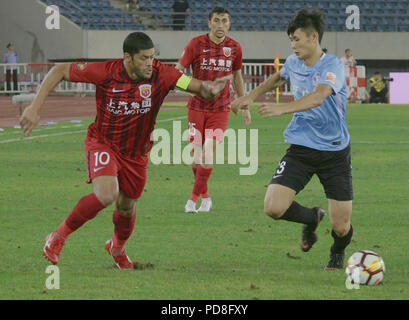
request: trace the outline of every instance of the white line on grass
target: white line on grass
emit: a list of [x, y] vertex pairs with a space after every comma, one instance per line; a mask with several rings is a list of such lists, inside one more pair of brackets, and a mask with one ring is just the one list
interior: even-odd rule
[[[1, 144], [37, 139], [40, 138], [44, 138], [56, 136], [68, 135], [86, 132], [88, 130], [81, 130], [77, 131], [73, 131], [63, 132], [52, 134], [46, 134], [28, 137], [24, 137], [0, 141], [0, 145]], [[372, 145], [379, 144], [383, 145], [394, 144], [409, 144], [409, 141], [352, 141], [351, 144], [374, 144]], [[155, 122], [167, 122], [177, 120], [186, 119], [188, 116], [178, 116], [180, 117], [167, 118], [167, 119], [158, 120]], [[59, 128], [57, 127], [47, 127], [43, 129], [37, 129], [32, 131], [40, 131], [48, 129], [56, 129], [78, 127], [83, 125], [77, 125], [70, 126], [64, 126]], [[283, 142], [276, 141], [278, 142], [262, 142], [258, 145], [283, 145], [287, 143]]]
[[[30, 140], [35, 140], [33, 139], [52, 137], [57, 136], [68, 135], [86, 132], [88, 130], [80, 130], [78, 131], [73, 131], [63, 132], [52, 134], [46, 134], [27, 137], [23, 137], [19, 138], [11, 139], [0, 141], [0, 145], [1, 144], [16, 142]], [[157, 120], [157, 122], [168, 122], [170, 121], [184, 119], [188, 117], [186, 116], [179, 116], [181, 117], [177, 117], [160, 120]], [[59, 129], [63, 127], [57, 128], [59, 127], [45, 127], [47, 128], [32, 130], [37, 132], [42, 131], [48, 129]], [[81, 126], [82, 125], [75, 125], [71, 126], [64, 126], [64, 129], [69, 128]]]
[[[399, 144], [409, 144], [409, 140], [407, 141], [351, 141], [351, 143], [352, 145], [357, 144], [363, 144], [380, 145]], [[286, 144], [288, 143], [282, 142], [262, 142], [257, 144], [262, 145], [277, 145]]]
[[155, 121], [157, 122], [167, 122], [175, 120], [185, 119], [188, 117], [186, 116], [181, 116], [177, 117], [171, 118], [160, 120]]
[[34, 136], [17, 138], [13, 139], [6, 140], [0, 141], [0, 144], [2, 144], [14, 142], [24, 141], [28, 140], [32, 140], [42, 138], [58, 136], [75, 134], [79, 133], [83, 133], [87, 131], [88, 130], [80, 130], [78, 131], [73, 131], [63, 132], [52, 134], [46, 134]]

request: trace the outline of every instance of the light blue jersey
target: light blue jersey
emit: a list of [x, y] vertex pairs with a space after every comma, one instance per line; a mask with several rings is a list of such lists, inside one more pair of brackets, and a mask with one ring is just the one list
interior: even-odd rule
[[328, 97], [324, 101], [320, 106], [300, 112], [296, 112], [284, 132], [285, 143], [300, 145], [319, 150], [328, 151], [335, 151], [344, 149], [349, 144], [350, 138], [345, 120], [346, 106], [346, 86], [344, 70], [344, 65], [336, 56], [328, 54], [324, 54], [316, 64], [310, 67], [305, 65], [302, 59], [298, 59], [295, 54], [291, 54], [287, 59], [280, 73], [283, 78], [290, 82], [291, 86], [291, 90], [295, 100], [299, 99], [306, 94], [311, 93], [318, 84], [327, 84], [333, 89], [333, 93]]

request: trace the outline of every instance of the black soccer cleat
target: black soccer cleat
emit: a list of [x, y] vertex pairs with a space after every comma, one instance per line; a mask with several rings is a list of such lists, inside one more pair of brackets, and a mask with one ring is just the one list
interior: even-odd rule
[[317, 240], [317, 236], [315, 232], [320, 222], [321, 222], [325, 215], [325, 211], [322, 208], [316, 207], [313, 208], [317, 215], [317, 218], [316, 223], [312, 224], [314, 225], [308, 224], [304, 224], [302, 228], [302, 235], [300, 243], [301, 249], [302, 251], [307, 252], [311, 249], [313, 245]]
[[340, 253], [333, 253], [331, 250], [329, 260], [325, 268], [325, 270], [334, 270], [343, 269], [344, 267], [344, 262], [345, 254], [344, 252]]

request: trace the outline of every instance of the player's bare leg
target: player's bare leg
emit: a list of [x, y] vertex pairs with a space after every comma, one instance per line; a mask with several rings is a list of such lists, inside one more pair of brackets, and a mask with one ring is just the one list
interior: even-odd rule
[[274, 219], [280, 219], [285, 212], [290, 206], [294, 199], [296, 193], [293, 189], [277, 184], [270, 184], [267, 189], [264, 201], [264, 212], [269, 216]]
[[310, 250], [313, 244], [318, 240], [315, 232], [320, 222], [326, 213], [321, 208], [315, 207], [310, 209], [302, 206], [294, 201], [296, 191], [288, 187], [277, 184], [270, 184], [267, 190], [264, 202], [264, 210], [266, 214], [274, 219], [280, 219], [299, 223], [303, 223], [301, 242], [300, 242], [302, 251], [306, 252]]
[[325, 268], [326, 270], [343, 269], [345, 254], [345, 249], [351, 241], [353, 233], [353, 229], [350, 221], [352, 210], [352, 201], [340, 201], [329, 199], [328, 204], [330, 217], [330, 221], [332, 226], [332, 230], [331, 234], [334, 240], [334, 242], [330, 250], [330, 257], [327, 265]]
[[115, 201], [118, 195], [118, 182], [116, 177], [112, 176], [102, 176], [92, 179], [94, 192], [80, 199], [78, 203], [57, 229], [47, 236], [43, 250], [43, 254], [45, 258], [54, 264], [57, 264], [59, 259], [62, 248], [68, 236], [83, 225], [83, 224], [92, 219], [103, 209]]
[[135, 211], [137, 199], [128, 198], [121, 190], [116, 200], [116, 206], [113, 217], [114, 231], [112, 238], [106, 241], [105, 247], [108, 252], [113, 258], [117, 267], [123, 269], [134, 268], [134, 265], [125, 252], [124, 248], [126, 243], [133, 231], [136, 215]]
[[108, 206], [116, 201], [118, 197], [119, 193], [119, 187], [117, 177], [113, 176], [100, 176], [92, 179], [93, 188], [94, 192], [99, 200], [106, 206]]

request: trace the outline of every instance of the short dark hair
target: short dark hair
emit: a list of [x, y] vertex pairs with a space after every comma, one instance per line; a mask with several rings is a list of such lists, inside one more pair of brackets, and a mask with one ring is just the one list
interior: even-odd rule
[[325, 21], [324, 16], [322, 12], [318, 10], [309, 8], [303, 8], [296, 13], [292, 18], [286, 30], [288, 35], [289, 36], [294, 33], [297, 29], [301, 28], [305, 30], [312, 29], [318, 33], [319, 37], [319, 43], [321, 43], [322, 38], [324, 31]]
[[212, 18], [213, 14], [228, 14], [230, 17], [230, 14], [228, 10], [224, 8], [219, 6], [215, 6], [209, 14], [209, 22]]
[[380, 73], [381, 72], [377, 71], [373, 74], [376, 75], [380, 75]]
[[126, 38], [123, 43], [123, 53], [127, 53], [131, 55], [133, 58], [133, 55], [139, 53], [140, 50], [144, 50], [151, 49], [155, 46], [154, 45], [150, 37], [146, 34], [142, 32], [134, 32], [129, 34]]
[[351, 49], [347, 48], [346, 50], [345, 48], [345, 54], [347, 51], [351, 51]]

